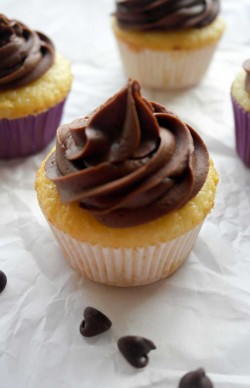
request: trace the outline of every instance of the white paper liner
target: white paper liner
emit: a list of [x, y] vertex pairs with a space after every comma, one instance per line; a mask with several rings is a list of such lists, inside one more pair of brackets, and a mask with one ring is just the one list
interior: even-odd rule
[[156, 88], [173, 89], [181, 89], [193, 86], [199, 82], [204, 76], [208, 68], [217, 45], [217, 41], [215, 44], [192, 50], [179, 50], [159, 51], [146, 49], [138, 51], [133, 50], [125, 43], [117, 39], [119, 49], [125, 72], [127, 76], [136, 79], [144, 86]]
[[154, 246], [150, 246], [135, 248], [115, 248], [103, 247], [99, 245], [93, 245], [75, 239], [56, 228], [51, 224], [49, 224], [64, 255], [74, 269], [75, 269], [84, 277], [99, 283], [116, 286], [134, 286], [148, 284], [168, 276], [180, 267], [190, 252], [201, 228], [202, 223], [175, 239]]

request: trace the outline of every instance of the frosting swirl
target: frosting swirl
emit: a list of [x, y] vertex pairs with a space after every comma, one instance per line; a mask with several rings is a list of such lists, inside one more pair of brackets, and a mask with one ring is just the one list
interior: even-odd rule
[[27, 85], [40, 77], [53, 65], [54, 59], [54, 47], [50, 39], [41, 33], [30, 30], [27, 26], [16, 20], [10, 20], [2, 14], [0, 14], [0, 90], [8, 88], [14, 88]]
[[205, 181], [208, 173], [209, 159], [206, 147], [196, 132], [173, 114], [157, 103], [148, 101], [141, 96], [139, 82], [130, 79], [128, 85], [98, 109], [85, 118], [79, 119], [58, 128], [56, 149], [47, 160], [45, 167], [47, 177], [55, 183], [63, 203], [78, 201], [81, 207], [91, 212], [101, 223], [114, 227], [124, 227], [137, 225], [153, 220], [181, 207], [199, 192]]
[[192, 28], [201, 28], [211, 23], [217, 16], [220, 10], [220, 5], [219, 0], [116, 0], [116, 10], [115, 14], [119, 26], [123, 29], [132, 30], [154, 30], [165, 31]]
[[250, 59], [246, 59], [248, 60], [244, 61], [243, 66], [244, 71], [245, 69], [246, 75], [245, 86], [245, 90], [248, 92], [250, 92]]

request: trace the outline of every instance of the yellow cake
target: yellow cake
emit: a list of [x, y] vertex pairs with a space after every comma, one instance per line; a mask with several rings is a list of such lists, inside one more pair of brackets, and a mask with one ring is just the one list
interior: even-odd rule
[[[218, 175], [201, 139], [193, 129], [181, 121], [177, 116], [158, 104], [147, 101], [141, 97], [139, 83], [130, 79], [127, 86], [87, 117], [59, 127], [57, 134], [57, 145], [43, 162], [37, 173], [35, 185], [39, 204], [43, 213], [51, 228], [65, 257], [73, 267], [85, 277], [104, 284], [120, 286], [131, 286], [147, 284], [168, 276], [184, 262], [193, 246], [204, 220], [213, 207], [218, 179]], [[124, 104], [128, 105], [124, 112]]]
[[152, 246], [168, 241], [173, 240], [179, 236], [186, 233], [198, 225], [200, 225], [214, 206], [214, 202], [217, 184], [219, 179], [212, 160], [210, 160], [210, 166], [208, 175], [204, 185], [198, 194], [183, 207], [160, 218], [151, 222], [141, 225], [128, 228], [110, 228], [100, 223], [87, 211], [79, 208], [78, 202], [70, 203], [62, 203], [55, 184], [46, 177], [44, 166], [46, 160], [44, 160], [37, 173], [36, 180], [36, 189], [39, 204], [48, 222], [64, 233], [70, 235], [76, 240], [89, 243], [93, 245], [97, 245], [101, 242], [104, 247], [117, 248], [137, 248], [145, 245], [145, 241]]
[[14, 89], [0, 91], [0, 119], [5, 118], [9, 120], [24, 117], [30, 115], [36, 115], [51, 108], [52, 107], [62, 102], [67, 96], [70, 90], [73, 76], [72, 75], [70, 63], [67, 59], [58, 53], [56, 53], [55, 62], [51, 68], [41, 77], [28, 85]]
[[231, 90], [231, 94], [232, 96], [237, 102], [245, 111], [250, 112], [250, 95], [249, 91], [247, 91], [245, 87], [246, 79], [246, 75], [247, 77], [246, 71], [242, 68], [237, 74], [232, 84]]
[[112, 28], [117, 38], [129, 46], [131, 50], [136, 51], [150, 50], [157, 51], [164, 51], [193, 50], [217, 44], [223, 33], [225, 28], [225, 21], [219, 16], [209, 25], [201, 29], [194, 29], [174, 31], [169, 31], [168, 33], [160, 32], [154, 32], [154, 33], [147, 31], [142, 32], [134, 30], [124, 30], [120, 28], [115, 17], [113, 15], [111, 21]]

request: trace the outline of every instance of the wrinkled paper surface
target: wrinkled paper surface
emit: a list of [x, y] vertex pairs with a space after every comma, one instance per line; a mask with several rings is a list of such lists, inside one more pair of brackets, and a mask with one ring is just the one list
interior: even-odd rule
[[[34, 189], [35, 172], [53, 145], [54, 141], [41, 153], [23, 160], [0, 161], [0, 268], [8, 275], [8, 285], [0, 297], [0, 388], [64, 388], [69, 387], [136, 388], [176, 388], [183, 373], [204, 366], [216, 388], [250, 388], [250, 172], [236, 155], [234, 143], [234, 127], [230, 96], [231, 84], [243, 61], [250, 56], [249, 18], [250, 0], [223, 0], [222, 13], [227, 23], [227, 29], [205, 79], [196, 87], [182, 92], [162, 92], [143, 89], [145, 97], [160, 102], [193, 125], [205, 140], [220, 175], [215, 208], [208, 218], [186, 263], [170, 278], [148, 286], [130, 289], [105, 287], [81, 278], [64, 260], [38, 206]], [[126, 81], [109, 24], [109, 17], [114, 7], [113, 0], [77, 0], [53, 2], [48, 0], [33, 1], [1, 0], [1, 11], [11, 18], [16, 18], [51, 37], [59, 51], [70, 59], [75, 77], [71, 92], [62, 121], [66, 122], [89, 113], [125, 85]], [[152, 340], [158, 348], [149, 353], [150, 364], [142, 370], [133, 369], [117, 350], [117, 341], [122, 335], [142, 335]], [[98, 308], [109, 316], [113, 323], [111, 330], [95, 338], [85, 339], [78, 332], [84, 309], [88, 305]]]

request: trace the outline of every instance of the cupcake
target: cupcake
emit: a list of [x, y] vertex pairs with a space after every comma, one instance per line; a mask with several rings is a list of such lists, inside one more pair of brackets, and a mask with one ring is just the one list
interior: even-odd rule
[[224, 22], [219, 15], [220, 7], [219, 0], [192, 0], [188, 1], [182, 0], [116, 0], [116, 10], [112, 17], [112, 28], [117, 41], [126, 75], [136, 79], [144, 86], [167, 89], [178, 89], [190, 87], [198, 83], [203, 77], [207, 70], [217, 45], [223, 33], [225, 26]]
[[181, 266], [192, 248], [203, 222], [213, 206], [218, 176], [205, 145], [195, 130], [157, 103], [148, 101], [141, 96], [139, 82], [130, 79], [128, 85], [87, 117], [78, 119], [58, 128], [56, 146], [37, 171], [36, 186], [38, 201], [64, 255], [71, 265], [85, 277], [103, 284], [119, 286], [132, 286], [148, 284], [168, 276]]
[[243, 63], [241, 71], [237, 75], [233, 82], [231, 90], [231, 94], [234, 117], [235, 124], [236, 146], [237, 152], [242, 161], [244, 162], [247, 167], [250, 167], [250, 58]]
[[0, 18], [0, 139], [0, 157], [5, 159], [28, 156], [37, 152], [44, 148], [55, 135], [61, 118], [65, 101], [71, 87], [72, 75], [69, 62], [62, 56], [55, 52], [53, 44], [49, 38], [40, 32], [33, 31], [19, 21], [9, 19], [1, 13]]

